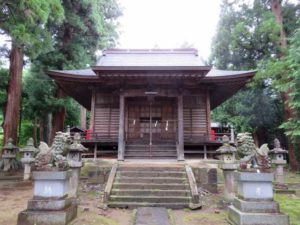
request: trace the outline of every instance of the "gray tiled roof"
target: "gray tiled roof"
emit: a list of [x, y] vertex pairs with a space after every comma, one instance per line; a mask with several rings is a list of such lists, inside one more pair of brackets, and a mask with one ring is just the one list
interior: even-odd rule
[[182, 66], [186, 67], [205, 66], [204, 62], [198, 55], [197, 50], [193, 49], [175, 49], [161, 50], [157, 49], [153, 50], [121, 50], [118, 49], [114, 50], [107, 50], [103, 51], [103, 55], [98, 59], [96, 66], [99, 67], [103, 66], [104, 67], [154, 67], [158, 66], [165, 67], [163, 66], [170, 67], [174, 66], [178, 67]]
[[242, 71], [237, 71], [223, 70], [211, 69], [206, 76], [207, 77], [219, 77], [224, 76], [241, 75], [255, 72], [254, 70]]
[[78, 70], [53, 70], [51, 71], [56, 72], [64, 74], [72, 75], [87, 76], [96, 76], [95, 72], [91, 69], [82, 69]]

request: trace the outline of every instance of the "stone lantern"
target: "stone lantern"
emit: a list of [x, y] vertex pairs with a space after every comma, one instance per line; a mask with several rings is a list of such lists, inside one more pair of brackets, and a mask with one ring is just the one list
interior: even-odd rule
[[278, 183], [283, 184], [284, 182], [284, 173], [283, 168], [286, 163], [287, 163], [285, 159], [284, 160], [284, 155], [285, 155], [289, 152], [281, 148], [281, 145], [278, 139], [276, 138], [274, 141], [274, 149], [273, 149], [269, 152], [272, 156], [272, 162], [276, 167], [275, 175], [275, 179]]
[[24, 165], [24, 180], [29, 180], [31, 175], [31, 166], [35, 161], [35, 154], [39, 151], [38, 149], [34, 147], [33, 139], [32, 138], [28, 139], [27, 144], [27, 145], [19, 151], [23, 153], [23, 157], [21, 160], [21, 161]]
[[9, 138], [6, 144], [2, 149], [2, 159], [0, 162], [0, 170], [5, 171], [3, 172], [14, 171], [19, 169], [23, 166], [21, 164], [16, 158], [18, 150], [18, 146], [17, 148], [14, 144], [13, 146], [13, 139], [11, 138]]
[[80, 174], [81, 167], [83, 167], [82, 156], [81, 157], [82, 152], [84, 152], [88, 150], [88, 149], [84, 147], [81, 143], [81, 137], [79, 133], [75, 133], [73, 143], [69, 146], [68, 151], [67, 159], [69, 166], [72, 171], [72, 175], [70, 179], [70, 189], [69, 194], [73, 197], [77, 197], [78, 188], [79, 184]]
[[221, 156], [222, 163], [220, 164], [219, 168], [223, 170], [224, 180], [225, 185], [224, 188], [224, 197], [226, 201], [231, 202], [232, 202], [235, 196], [234, 189], [234, 171], [238, 168], [238, 164], [236, 162], [235, 155], [237, 150], [229, 144], [229, 140], [230, 141], [228, 136], [224, 135], [222, 139], [223, 143], [223, 145], [215, 151], [222, 155]]

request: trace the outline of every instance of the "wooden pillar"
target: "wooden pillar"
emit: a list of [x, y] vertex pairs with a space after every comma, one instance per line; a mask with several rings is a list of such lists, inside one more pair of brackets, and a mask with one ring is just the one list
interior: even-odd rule
[[96, 161], [97, 157], [97, 143], [95, 143], [94, 146], [94, 161]]
[[207, 133], [209, 140], [211, 137], [210, 138], [211, 127], [211, 114], [210, 99], [210, 94], [209, 90], [207, 90], [206, 95], [206, 108], [207, 124]]
[[92, 91], [91, 106], [90, 120], [90, 124], [89, 127], [90, 131], [94, 133], [94, 121], [95, 113], [95, 109], [96, 93], [94, 88]]
[[120, 109], [119, 118], [119, 129], [118, 136], [119, 134], [118, 141], [118, 159], [119, 161], [123, 161], [124, 159], [124, 152], [125, 148], [124, 143], [124, 136], [125, 120], [124, 122], [125, 116], [125, 101], [124, 94], [122, 93], [120, 93], [120, 103], [119, 111]]
[[179, 161], [184, 160], [184, 138], [183, 131], [184, 133], [183, 126], [183, 97], [181, 93], [178, 97], [178, 117], [178, 138], [177, 155], [177, 160]]
[[207, 147], [208, 146], [204, 145], [204, 160], [207, 160]]
[[86, 108], [82, 106], [80, 106], [80, 123], [81, 129], [82, 127], [85, 131], [86, 129], [86, 113], [87, 115], [86, 110]]

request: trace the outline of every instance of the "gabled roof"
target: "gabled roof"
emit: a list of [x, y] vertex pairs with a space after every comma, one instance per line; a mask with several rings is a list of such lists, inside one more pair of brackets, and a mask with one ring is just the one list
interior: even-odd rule
[[101, 56], [94, 67], [92, 67], [94, 71], [99, 70], [179, 70], [206, 70], [211, 68], [210, 66], [206, 66], [203, 61], [198, 55], [198, 51], [195, 49], [109, 49], [103, 51]]
[[194, 84], [207, 85], [212, 91], [210, 96], [212, 109], [216, 107], [236, 93], [240, 89], [255, 75], [256, 71], [252, 70], [246, 71], [230, 71], [211, 69], [211, 66], [205, 66], [196, 49], [166, 49], [162, 50], [158, 49], [139, 50], [109, 49], [102, 52], [102, 55], [95, 66], [89, 69], [73, 70], [64, 70], [60, 71], [56, 70], [48, 71], [48, 75], [54, 79], [68, 95], [72, 97], [88, 109], [90, 108], [91, 96], [91, 91], [90, 86], [99, 83], [99, 85], [105, 85], [106, 79], [118, 80], [120, 78], [142, 78], [146, 77], [150, 79], [155, 79], [159, 80], [166, 79], [171, 81], [177, 79], [192, 79], [198, 81]]

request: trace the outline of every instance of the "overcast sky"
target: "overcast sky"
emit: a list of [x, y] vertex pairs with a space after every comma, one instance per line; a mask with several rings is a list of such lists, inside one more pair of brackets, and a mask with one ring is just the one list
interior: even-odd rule
[[191, 45], [199, 50], [199, 55], [206, 59], [207, 59], [210, 53], [210, 47], [212, 38], [216, 30], [216, 26], [219, 18], [221, 0], [118, 0], [123, 10], [123, 15], [120, 19], [120, 34], [118, 47], [123, 48], [152, 48], [156, 47], [163, 48], [180, 48], [184, 43]]

